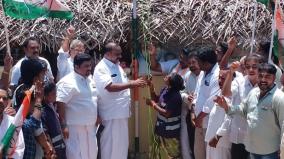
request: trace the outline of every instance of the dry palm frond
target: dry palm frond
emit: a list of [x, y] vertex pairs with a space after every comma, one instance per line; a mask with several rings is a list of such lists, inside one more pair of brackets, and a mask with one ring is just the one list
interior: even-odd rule
[[[225, 41], [230, 35], [236, 35], [241, 45], [248, 47], [250, 43], [251, 39], [253, 24], [253, 13], [255, 0], [236, 0], [232, 1], [226, 0], [138, 0], [138, 14], [140, 18], [140, 28], [145, 28], [140, 30], [140, 39], [154, 39], [164, 43], [174, 40], [184, 46], [199, 42], [207, 42], [216, 43], [220, 41]], [[131, 40], [129, 35], [131, 32], [131, 4], [125, 0], [116, 1], [110, 0], [73, 0], [67, 3], [75, 14], [75, 18], [71, 21], [67, 21], [55, 19], [48, 19], [42, 18], [30, 21], [7, 18], [10, 37], [10, 41], [21, 44], [27, 37], [34, 35], [39, 37], [41, 43], [52, 49], [57, 49], [59, 46], [66, 28], [71, 24], [77, 28], [77, 36], [84, 41], [87, 47], [91, 49], [101, 45], [107, 41], [126, 42]], [[260, 41], [269, 39], [271, 32], [271, 14], [264, 5], [260, 4], [258, 6], [256, 25], [256, 40]], [[0, 43], [3, 48], [6, 45], [3, 27], [3, 21], [1, 21]], [[0, 19], [3, 20], [3, 15]]]

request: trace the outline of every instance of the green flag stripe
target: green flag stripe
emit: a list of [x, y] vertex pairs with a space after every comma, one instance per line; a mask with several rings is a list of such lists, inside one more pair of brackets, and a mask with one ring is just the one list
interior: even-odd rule
[[46, 8], [44, 8], [34, 5], [26, 3], [16, 1], [12, 0], [2, 0], [2, 2], [5, 14], [11, 17], [19, 19], [34, 19], [45, 16], [46, 17], [58, 18], [63, 19], [72, 19], [73, 17], [73, 15], [71, 11], [51, 11]]
[[12, 138], [16, 129], [16, 126], [12, 124], [11, 124], [7, 130], [2, 140], [1, 141], [1, 146], [3, 143], [4, 147], [4, 151], [5, 153], [8, 149], [10, 145], [9, 145]]
[[32, 5], [25, 3], [19, 2], [12, 0], [3, 0], [2, 2], [4, 10], [6, 15], [16, 18], [21, 19], [34, 19], [38, 18], [42, 16], [46, 13], [46, 9], [38, 7], [34, 5]]

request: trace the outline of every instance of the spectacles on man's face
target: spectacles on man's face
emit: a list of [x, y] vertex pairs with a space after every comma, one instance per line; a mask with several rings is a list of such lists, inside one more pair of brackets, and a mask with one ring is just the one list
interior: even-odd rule
[[258, 66], [256, 65], [245, 65], [245, 68], [249, 70], [249, 69], [253, 69], [254, 70], [258, 69]]
[[2, 101], [7, 101], [9, 99], [8, 96], [0, 96], [0, 99], [4, 100]]

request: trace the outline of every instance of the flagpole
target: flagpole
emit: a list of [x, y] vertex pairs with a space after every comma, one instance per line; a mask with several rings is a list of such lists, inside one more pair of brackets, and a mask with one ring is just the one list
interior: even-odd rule
[[255, 1], [254, 10], [254, 15], [253, 28], [252, 32], [251, 47], [250, 54], [252, 54], [254, 46], [255, 41], [255, 37], [256, 23], [257, 15], [258, 3], [259, 2]]
[[275, 0], [275, 4], [273, 17], [272, 24], [272, 31], [271, 40], [269, 52], [269, 56], [268, 63], [274, 64], [273, 63], [273, 62], [271, 58], [272, 58], [272, 52], [274, 40], [274, 37], [276, 29], [275, 21], [276, 13], [278, 5], [278, 0]]
[[4, 26], [4, 30], [6, 39], [7, 52], [5, 53], [9, 56], [11, 56], [11, 51], [9, 41], [9, 35], [7, 26], [7, 22], [5, 14], [3, 4], [3, 0], [2, 3], [2, 7], [1, 5], [2, 9], [3, 18], [2, 21]]
[[[138, 77], [138, 66], [137, 55], [139, 51], [138, 46], [138, 28], [137, 9], [137, 0], [133, 0], [132, 3], [132, 27], [133, 45], [134, 56], [133, 60], [134, 68], [133, 75], [135, 81]], [[139, 90], [138, 88], [134, 88], [134, 100], [135, 118], [135, 138], [134, 142], [135, 150], [135, 158], [137, 158], [139, 153]]]

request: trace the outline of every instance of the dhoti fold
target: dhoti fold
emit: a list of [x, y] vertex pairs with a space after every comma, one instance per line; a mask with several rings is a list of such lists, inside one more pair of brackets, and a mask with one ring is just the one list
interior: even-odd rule
[[217, 147], [219, 146], [215, 147], [217, 148], [211, 147], [207, 144], [206, 153], [206, 159], [231, 159], [231, 150], [230, 148], [222, 147]]
[[103, 124], [104, 128], [101, 134], [100, 142], [101, 154], [101, 159], [127, 159], [128, 153], [129, 140], [128, 131], [128, 118], [123, 118], [125, 119], [118, 119], [106, 120], [102, 121], [102, 126]]
[[66, 144], [66, 154], [68, 159], [96, 159], [98, 150], [97, 144], [96, 133], [96, 126], [94, 125], [68, 125], [69, 133], [69, 138], [65, 140]]

